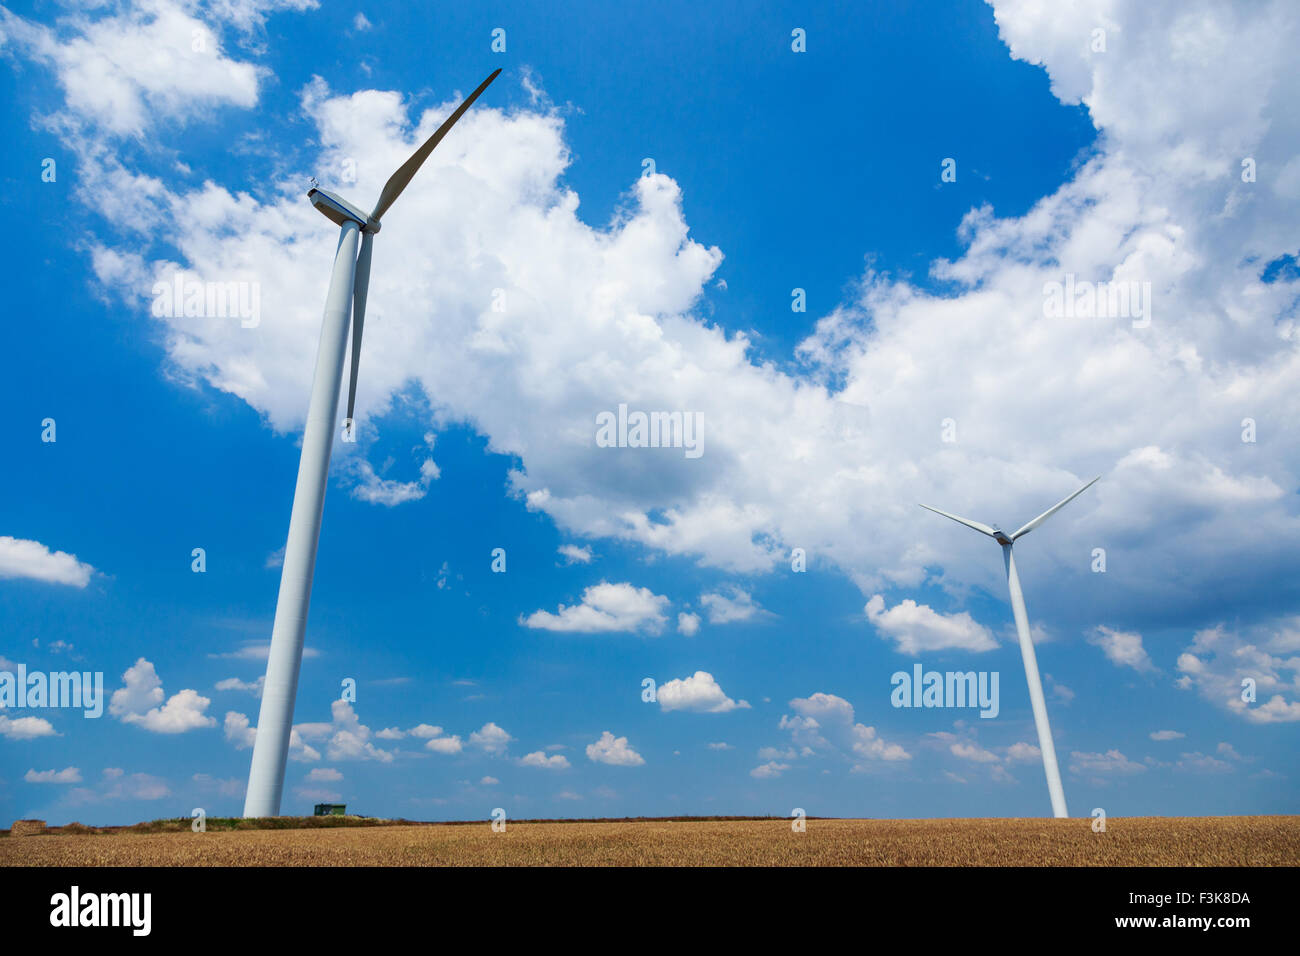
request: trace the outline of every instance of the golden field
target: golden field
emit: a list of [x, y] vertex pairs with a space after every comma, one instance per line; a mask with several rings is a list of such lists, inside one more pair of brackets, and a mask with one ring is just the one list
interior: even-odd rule
[[185, 820], [169, 833], [129, 828], [111, 832], [68, 832], [0, 838], [0, 866], [394, 866], [993, 866], [1016, 865], [1047, 866], [1271, 866], [1300, 864], [1300, 816], [1254, 816], [1190, 818], [1112, 818], [1105, 833], [1093, 833], [1088, 819], [858, 820], [807, 820], [805, 833], [792, 832], [789, 820], [647, 820], [508, 823], [505, 832], [493, 832], [488, 822], [452, 825], [393, 823], [289, 829], [236, 829], [191, 833]]

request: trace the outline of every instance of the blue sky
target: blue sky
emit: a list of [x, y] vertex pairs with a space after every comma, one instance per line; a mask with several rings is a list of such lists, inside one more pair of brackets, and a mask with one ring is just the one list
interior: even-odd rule
[[[1290, 50], [1300, 19], [1280, 3], [1247, 20], [1216, 4], [1083, 4], [1052, 17], [1021, 3], [954, 2], [926, 9], [662, 4], [644, 10], [500, 4], [473, 12], [282, 2], [159, 0], [92, 7], [10, 4], [0, 16], [7, 149], [2, 156], [12, 317], [19, 350], [4, 384], [10, 466], [0, 470], [0, 658], [36, 670], [101, 670], [115, 705], [96, 721], [64, 709], [0, 714], [0, 817], [103, 823], [240, 810], [269, 632], [335, 229], [306, 202], [308, 176], [364, 206], [415, 145], [493, 68], [504, 72], [393, 207], [377, 240], [355, 445], [335, 444], [283, 812], [334, 799], [370, 815], [439, 819], [708, 813], [893, 817], [1046, 815], [1047, 795], [997, 550], [915, 504], [920, 501], [1014, 528], [1099, 473], [1100, 484], [1016, 547], [1068, 799], [1075, 816], [1294, 812], [1300, 669], [1296, 273], [1268, 265], [1296, 252], [1300, 178]], [[1000, 673], [1001, 713], [891, 708], [890, 674], [924, 668]], [[595, 415], [619, 406], [701, 414], [706, 453], [595, 446]], [[208, 281], [256, 283], [260, 320], [152, 315], [153, 285], [181, 268]], [[1043, 289], [1064, 276], [1151, 284], [1152, 320], [1048, 317]], [[337, 701], [345, 677], [358, 682], [355, 704]], [[642, 679], [672, 688], [644, 703]]]

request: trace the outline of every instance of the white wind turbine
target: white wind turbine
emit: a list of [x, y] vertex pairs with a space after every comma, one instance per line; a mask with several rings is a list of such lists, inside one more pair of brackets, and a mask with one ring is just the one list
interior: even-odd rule
[[1054, 816], [1062, 819], [1068, 816], [1060, 773], [1046, 710], [1045, 702], [1023, 596], [1013, 555], [1013, 542], [1033, 530], [1101, 478], [1098, 476], [1009, 536], [995, 525], [990, 526], [922, 504], [921, 507], [949, 518], [995, 539], [1002, 547], [1005, 567], [1016, 627], [1026, 675], [1031, 703]]
[[344, 431], [351, 430], [374, 234], [380, 231], [380, 220], [444, 136], [501, 71], [494, 71], [387, 181], [372, 212], [368, 215], [340, 197], [315, 187], [307, 195], [318, 210], [341, 228], [330, 281], [296, 484], [244, 810], [244, 817], [278, 816], [279, 812], [321, 520], [351, 314], [352, 338], [350, 382]]

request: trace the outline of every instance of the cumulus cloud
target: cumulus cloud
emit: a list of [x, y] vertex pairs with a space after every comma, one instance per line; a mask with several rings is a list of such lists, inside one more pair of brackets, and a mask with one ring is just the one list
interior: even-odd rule
[[751, 706], [744, 700], [737, 702], [728, 697], [710, 673], [697, 670], [693, 675], [682, 679], [673, 679], [661, 685], [657, 691], [657, 699], [663, 711], [681, 710], [703, 713], [724, 713], [737, 709], [747, 709]]
[[615, 737], [610, 731], [604, 731], [599, 739], [586, 747], [586, 754], [591, 761], [616, 766], [639, 766], [645, 763], [643, 757], [630, 747], [627, 737]]
[[1181, 732], [1173, 730], [1159, 730], [1148, 734], [1151, 740], [1160, 742], [1184, 738], [1186, 735]]
[[326, 739], [326, 758], [331, 761], [352, 760], [374, 760], [385, 763], [392, 762], [394, 753], [378, 747], [370, 740], [372, 733], [368, 727], [362, 724], [350, 702], [338, 698], [331, 703], [332, 721], [328, 724], [298, 724], [295, 729], [303, 736], [304, 740]]
[[1123, 632], [1099, 625], [1088, 637], [1089, 642], [1101, 648], [1109, 660], [1118, 666], [1130, 667], [1140, 672], [1150, 672], [1156, 669], [1143, 646], [1142, 636], [1134, 632]]
[[385, 478], [376, 473], [372, 465], [363, 459], [354, 459], [351, 470], [356, 480], [351, 491], [352, 496], [368, 503], [391, 507], [423, 498], [427, 493], [430, 483], [440, 477], [440, 470], [432, 458], [425, 458], [420, 465], [418, 478], [406, 481]]
[[[55, 28], [38, 25], [0, 8], [0, 35], [32, 59], [51, 66], [63, 91], [67, 123], [93, 124], [114, 133], [138, 135], [164, 118], [185, 120], [215, 106], [253, 107], [257, 102], [262, 70], [253, 64], [232, 59], [224, 53], [219, 35], [182, 0], [149, 0], [140, 4], [122, 4], [115, 13], [92, 20], [83, 15], [63, 18]], [[226, 1], [227, 10], [250, 9], [257, 5]]]
[[950, 745], [950, 752], [961, 759], [982, 763], [997, 763], [1000, 759], [998, 755], [973, 743], [967, 742], [958, 742]]
[[489, 754], [499, 754], [504, 752], [509, 742], [514, 739], [509, 733], [493, 722], [487, 722], [480, 729], [471, 733], [469, 737], [470, 744]]
[[1234, 768], [1231, 763], [1214, 756], [1195, 751], [1182, 753], [1175, 765], [1175, 769], [1198, 773], [1232, 773]]
[[432, 752], [447, 755], [459, 753], [463, 750], [463, 743], [460, 735], [450, 735], [446, 736], [437, 736], [426, 741], [424, 748]]
[[770, 761], [753, 768], [750, 772], [751, 776], [757, 779], [769, 779], [777, 777], [783, 772], [789, 769], [790, 765], [774, 761]]
[[652, 633], [661, 632], [666, 620], [664, 613], [670, 602], [667, 597], [656, 595], [647, 588], [639, 588], [627, 583], [601, 583], [585, 589], [581, 605], [566, 607], [562, 604], [555, 615], [540, 609], [520, 621], [527, 627], [547, 630], [585, 633], [642, 631]]
[[527, 754], [517, 762], [522, 766], [553, 770], [561, 770], [570, 768], [570, 764], [566, 757], [559, 754], [548, 756], [542, 751], [538, 751]]
[[691, 637], [698, 633], [701, 622], [700, 616], [694, 613], [688, 612], [681, 612], [678, 616], [678, 623], [677, 628], [680, 633], [687, 637]]
[[205, 713], [211, 699], [202, 696], [192, 689], [184, 689], [166, 699], [160, 679], [152, 662], [142, 657], [123, 674], [124, 686], [113, 693], [109, 705], [109, 713], [122, 721], [156, 733], [176, 734], [199, 728], [216, 727], [216, 720]]
[[29, 716], [11, 718], [6, 715], [0, 714], [0, 735], [11, 740], [27, 740], [50, 736], [58, 736], [52, 724], [44, 718]]
[[884, 741], [873, 727], [856, 722], [854, 708], [848, 701], [835, 695], [818, 692], [806, 698], [794, 698], [789, 703], [795, 715], [783, 715], [778, 726], [789, 734], [803, 756], [826, 751], [839, 753], [850, 761], [854, 770], [862, 770], [879, 761], [892, 762], [912, 759], [910, 755], [901, 745]]
[[997, 644], [988, 628], [975, 622], [968, 612], [948, 615], [909, 599], [904, 600], [893, 608], [886, 608], [882, 595], [874, 595], [865, 606], [865, 612], [873, 625], [882, 636], [894, 642], [899, 652], [915, 656], [928, 651], [959, 649], [979, 652], [996, 649]]
[[29, 769], [24, 776], [24, 780], [29, 783], [53, 783], [57, 784], [80, 783], [82, 779], [79, 769], [75, 767], [68, 767], [60, 771], [53, 770], [37, 771], [33, 769]]
[[[1244, 634], [1221, 625], [1196, 632], [1188, 648], [1178, 657], [1179, 685], [1185, 689], [1195, 688], [1203, 697], [1254, 723], [1288, 722], [1300, 720], [1300, 646], [1300, 618], [1291, 617], [1280, 621], [1261, 625]], [[1254, 700], [1247, 700], [1247, 681], [1254, 686]]]
[[[247, 715], [229, 710], [224, 716], [223, 731], [226, 740], [240, 750], [253, 748], [256, 737], [256, 731]], [[299, 728], [305, 726], [316, 728], [323, 727], [327, 728], [331, 725], [297, 725], [291, 729], [289, 751], [289, 759], [301, 762], [314, 762], [321, 759], [320, 752], [305, 742]]]
[[593, 554], [589, 547], [578, 546], [570, 544], [562, 544], [557, 550], [560, 555], [566, 559], [566, 563], [571, 564], [590, 564], [593, 559]]
[[700, 598], [700, 603], [705, 610], [710, 624], [720, 624], [745, 621], [772, 616], [755, 602], [749, 593], [737, 587], [732, 586], [725, 589], [725, 593], [719, 592], [704, 593]]
[[19, 539], [8, 536], [0, 536], [0, 579], [26, 579], [81, 588], [86, 588], [95, 569], [88, 564], [80, 561], [74, 555], [61, 551], [52, 551], [38, 541]]
[[[1259, 182], [1241, 181], [1241, 157], [1293, 157], [1300, 142], [1292, 52], [1300, 41], [1300, 13], [1281, 1], [1246, 10], [1209, 2], [1111, 0], [1104, 8], [994, 0], [998, 30], [1012, 57], [1040, 66], [1063, 104], [1084, 104], [1099, 138], [1065, 183], [1016, 216], [973, 208], [959, 227], [960, 255], [931, 263], [923, 281], [868, 270], [850, 297], [821, 318], [788, 362], [761, 361], [747, 338], [701, 304], [723, 254], [691, 234], [679, 185], [660, 173], [635, 180], [621, 214], [597, 228], [579, 218], [562, 115], [538, 106], [507, 111], [480, 104], [430, 158], [429, 169], [385, 226], [385, 290], [371, 305], [391, 319], [369, 329], [358, 417], [381, 417], [411, 382], [430, 399], [434, 424], [465, 423], [486, 437], [490, 451], [517, 457], [509, 490], [573, 537], [621, 540], [743, 574], [771, 571], [793, 542], [819, 541], [818, 555], [871, 595], [935, 578], [946, 590], [1003, 592], [1002, 570], [984, 542], [963, 529], [919, 525], [910, 501], [931, 500], [982, 519], [1024, 520], [1094, 473], [1107, 478], [1033, 537], [1023, 572], [1035, 606], [1077, 619], [1175, 613], [1209, 627], [1225, 601], [1273, 608], [1288, 595], [1300, 550], [1300, 521], [1291, 492], [1300, 482], [1299, 336], [1293, 306], [1300, 278], [1273, 265], [1294, 252], [1293, 225], [1300, 211], [1296, 166], [1261, 162]], [[256, 331], [220, 319], [157, 319], [169, 372], [245, 400], [281, 433], [300, 427], [319, 333], [320, 268], [333, 254], [334, 233], [287, 182], [247, 192], [244, 180], [177, 186], [119, 166], [104, 148], [78, 152], [98, 205], [136, 236], [87, 242], [98, 279], [143, 313], [145, 291], [183, 266], [201, 279], [261, 281], [266, 319]], [[214, 45], [203, 62], [184, 54], [194, 17], [158, 0], [153, 11], [83, 14], [52, 30], [5, 14], [5, 43], [50, 68], [64, 92], [63, 112], [115, 142], [161, 118], [191, 118], [212, 107], [256, 105], [258, 72]], [[317, 80], [302, 89], [301, 112], [315, 127], [314, 169], [359, 159], [349, 195], [364, 203], [460, 100], [458, 94], [416, 115], [394, 91], [334, 92]], [[678, 456], [596, 448], [593, 421], [634, 389], [646, 407], [697, 409], [709, 424], [708, 469]], [[1065, 279], [1151, 283], [1150, 323], [1124, 316], [1064, 318], [1045, 313], [1046, 288]], [[1126, 574], [1109, 576], [1100, 600], [1079, 558], [1101, 539], [1124, 554]], [[1250, 719], [1293, 719], [1293, 704], [1279, 690]], [[1110, 53], [1091, 56], [1083, 41], [1096, 23], [1110, 24]], [[936, 443], [936, 424], [960, 411], [961, 442]], [[1231, 434], [1249, 415], [1269, 437], [1247, 446]], [[506, 289], [511, 309], [493, 313], [485, 289]]]
[[1112, 749], [1102, 753], [1071, 751], [1070, 772], [1081, 775], [1088, 774], [1096, 776], [1115, 775], [1130, 775], [1142, 772], [1146, 769], [1143, 765], [1129, 759], [1118, 750]]
[[221, 680], [214, 686], [217, 691], [240, 691], [249, 693], [256, 697], [261, 698], [265, 678], [264, 674], [251, 683], [234, 677]]

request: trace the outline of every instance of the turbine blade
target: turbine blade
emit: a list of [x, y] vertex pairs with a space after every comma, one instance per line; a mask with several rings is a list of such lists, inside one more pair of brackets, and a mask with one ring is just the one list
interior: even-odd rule
[[502, 70], [498, 68], [481, 83], [432, 135], [390, 178], [385, 185], [371, 215], [372, 219], [379, 220], [406, 187], [420, 167], [451, 128], [461, 117]]
[[1046, 511], [1023, 526], [1011, 536], [1013, 541], [1033, 530], [1075, 498], [1081, 494], [1102, 477], [1098, 475], [1079, 489]]
[[[367, 232], [363, 234], [361, 247], [356, 265], [354, 285], [354, 299], [352, 313], [353, 320], [350, 377], [347, 408], [347, 420], [353, 419], [358, 377], [358, 373], [372, 253], [373, 233]], [[355, 438], [355, 422], [352, 423], [352, 433]]]
[[919, 506], [955, 521], [991, 537], [995, 537], [995, 533], [993, 528], [987, 525], [945, 512], [927, 505], [921, 504]]

